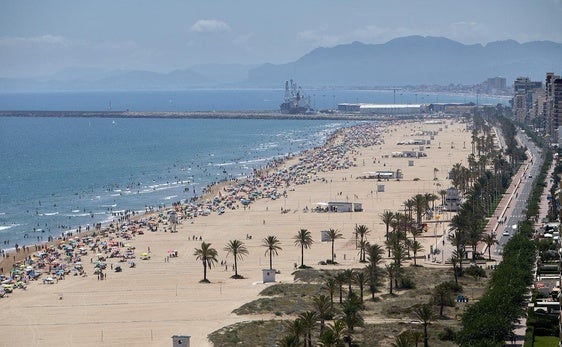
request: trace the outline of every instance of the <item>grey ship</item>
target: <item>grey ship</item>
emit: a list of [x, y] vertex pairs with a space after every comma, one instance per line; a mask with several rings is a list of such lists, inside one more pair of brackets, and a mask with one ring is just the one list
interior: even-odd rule
[[312, 110], [310, 106], [310, 97], [305, 97], [302, 92], [302, 90], [292, 79], [285, 82], [285, 91], [284, 102], [280, 106], [281, 112], [292, 114], [301, 114], [310, 112]]

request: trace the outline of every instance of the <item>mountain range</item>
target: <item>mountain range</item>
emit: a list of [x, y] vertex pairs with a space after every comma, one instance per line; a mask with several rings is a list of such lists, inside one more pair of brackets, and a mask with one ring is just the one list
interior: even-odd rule
[[328, 48], [317, 48], [293, 62], [283, 64], [241, 65], [237, 64], [211, 65], [199, 65], [166, 73], [138, 71], [89, 69], [68, 69], [43, 80], [0, 78], [0, 91], [81, 90], [178, 90], [194, 88], [247, 88], [252, 87], [281, 88], [286, 80], [295, 78], [303, 87], [368, 87], [418, 85], [478, 84], [490, 77], [505, 77], [509, 86], [519, 75], [529, 77], [533, 80], [543, 80], [546, 72], [562, 73], [562, 44], [549, 41], [537, 41], [521, 43], [511, 40], [491, 42], [485, 45], [477, 44], [466, 45], [446, 38], [436, 37], [408, 36], [391, 40], [383, 44], [367, 44], [355, 42]]

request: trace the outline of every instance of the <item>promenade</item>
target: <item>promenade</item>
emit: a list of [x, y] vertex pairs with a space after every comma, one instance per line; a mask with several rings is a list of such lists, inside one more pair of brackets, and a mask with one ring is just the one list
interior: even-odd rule
[[[514, 176], [510, 185], [504, 194], [494, 213], [488, 221], [484, 233], [495, 233], [499, 242], [491, 247], [490, 252], [493, 260], [497, 263], [501, 262], [502, 258], [503, 247], [516, 232], [518, 223], [526, 218], [526, 206], [534, 184], [544, 159], [541, 151], [520, 131], [516, 139], [520, 145], [529, 148], [526, 152], [527, 158]], [[552, 163], [547, 175], [547, 186], [544, 190], [539, 203], [539, 214], [534, 224], [535, 230], [543, 227], [542, 222], [548, 213], [548, 195], [553, 182], [550, 178], [556, 163]], [[513, 337], [511, 341], [506, 341], [507, 346], [523, 346], [526, 332], [526, 317], [522, 317], [513, 332]], [[442, 250], [445, 261], [451, 258], [454, 247], [446, 240], [447, 234], [445, 233], [440, 241], [444, 246]], [[480, 243], [477, 250], [487, 258], [488, 252], [487, 245]]]

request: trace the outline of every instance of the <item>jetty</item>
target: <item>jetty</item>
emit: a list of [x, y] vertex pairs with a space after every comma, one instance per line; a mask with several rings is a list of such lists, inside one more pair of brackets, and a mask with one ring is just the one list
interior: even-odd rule
[[146, 111], [10, 111], [0, 111], [0, 117], [51, 117], [74, 118], [78, 117], [91, 118], [159, 118], [180, 119], [184, 118], [203, 119], [300, 119], [323, 120], [363, 120], [367, 121], [380, 120], [392, 120], [399, 119], [404, 120], [409, 119], [420, 118], [420, 115], [386, 115], [333, 112], [325, 113], [321, 112], [300, 114], [292, 114], [282, 113], [278, 111], [257, 111], [253, 110], [243, 111], [172, 111], [168, 112]]

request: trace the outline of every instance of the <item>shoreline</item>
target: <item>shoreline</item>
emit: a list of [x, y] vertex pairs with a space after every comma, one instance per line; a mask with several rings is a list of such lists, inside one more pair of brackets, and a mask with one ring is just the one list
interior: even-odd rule
[[[177, 204], [184, 205], [195, 204], [199, 207], [203, 205], [205, 201], [210, 200], [226, 187], [237, 184], [241, 179], [232, 178], [213, 182], [201, 188], [201, 195], [190, 198], [183, 201], [172, 202], [172, 206], [165, 206], [148, 209], [143, 212], [139, 211], [132, 211], [128, 210], [123, 213], [116, 211], [112, 213], [112, 221], [93, 223], [98, 224], [102, 227], [100, 228], [85, 226], [82, 230], [82, 226], [63, 231], [57, 236], [48, 236], [51, 240], [19, 244], [16, 243], [13, 247], [7, 248], [0, 248], [2, 252], [2, 257], [0, 260], [0, 274], [4, 274], [5, 271], [9, 272], [16, 263], [25, 261], [24, 260], [35, 252], [49, 248], [51, 246], [56, 246], [64, 242], [71, 237], [76, 237], [81, 238], [90, 236], [101, 230], [107, 230], [109, 226], [117, 222], [120, 215], [131, 222], [137, 222], [143, 219], [148, 219], [162, 212], [170, 211], [174, 209], [173, 205]], [[284, 165], [289, 161], [295, 160], [309, 152], [319, 148], [323, 148], [331, 144], [348, 129], [355, 126], [346, 126], [334, 130], [326, 139], [324, 143], [318, 147], [306, 149], [300, 152], [286, 155], [281, 158], [274, 159], [269, 162], [262, 168], [254, 169], [252, 175], [241, 181], [252, 181], [257, 176], [270, 174], [271, 172]], [[381, 127], [385, 124], [377, 124]]]
[[[267, 235], [276, 235], [283, 248], [273, 260], [273, 266], [278, 270], [277, 283], [293, 283], [293, 263], [300, 263], [300, 249], [294, 246], [293, 236], [301, 227], [312, 231], [315, 242], [305, 253], [304, 263], [319, 269], [342, 269], [362, 266], [357, 259], [353, 228], [359, 224], [367, 225], [372, 232], [367, 240], [384, 245], [384, 228], [378, 216], [385, 210], [402, 210], [404, 201], [417, 193], [431, 192], [448, 187], [447, 171], [457, 162], [466, 162], [470, 145], [463, 149], [462, 141], [470, 142], [470, 134], [459, 120], [445, 119], [443, 123], [401, 122], [377, 127], [380, 143], [372, 144], [373, 134], [362, 128], [347, 130], [354, 140], [337, 140], [292, 158], [270, 170], [279, 175], [270, 181], [263, 172], [258, 183], [279, 184], [277, 199], [260, 198], [245, 208], [241, 205], [219, 216], [214, 212], [209, 215], [181, 220], [175, 233], [169, 232], [170, 224], [160, 223], [158, 231], [150, 232], [147, 226], [140, 227], [145, 232], [129, 240], [119, 237], [117, 233], [108, 233], [103, 240], [128, 243], [136, 247], [135, 269], [125, 268], [120, 274], [106, 269], [107, 278], [99, 280], [93, 272], [93, 265], [87, 260], [96, 255], [97, 250], [89, 250], [82, 260], [87, 277], [68, 276], [54, 285], [44, 285], [37, 281], [30, 281], [28, 291], [17, 290], [2, 303], [6, 313], [11, 319], [0, 324], [6, 332], [3, 341], [8, 344], [44, 345], [81, 344], [89, 346], [134, 344], [144, 346], [168, 344], [171, 336], [177, 334], [190, 335], [193, 346], [211, 346], [206, 337], [212, 331], [241, 321], [267, 319], [263, 315], [239, 316], [231, 313], [233, 309], [257, 298], [260, 291], [270, 284], [263, 284], [261, 269], [269, 262], [261, 242]], [[436, 131], [435, 141], [425, 149], [429, 157], [413, 159], [413, 166], [408, 165], [409, 159], [389, 156], [393, 151], [410, 150], [412, 146], [396, 144], [403, 139], [423, 136], [416, 134]], [[217, 261], [227, 265], [214, 267], [208, 273], [210, 284], [201, 284], [202, 267], [192, 254], [203, 240], [218, 250]], [[223, 251], [224, 244], [231, 239], [243, 240], [250, 254], [238, 263], [238, 271], [245, 279], [233, 280], [230, 266], [234, 260]], [[347, 201], [363, 203], [363, 212], [324, 213], [312, 211], [318, 201]], [[320, 231], [332, 227], [341, 231], [345, 238], [334, 243], [339, 265], [317, 265], [329, 258], [330, 244], [320, 241]], [[359, 178], [368, 170], [403, 170], [404, 178], [399, 181]], [[428, 253], [431, 245], [439, 243], [443, 225], [434, 222], [428, 232], [419, 238]], [[221, 192], [225, 201], [231, 196], [248, 196], [246, 191], [228, 190], [228, 185], [216, 186], [212, 193]], [[152, 256], [150, 260], [139, 260], [138, 255], [149, 250]], [[108, 258], [107, 266], [117, 266], [117, 258]], [[178, 257], [169, 257], [169, 250], [178, 250]], [[378, 192], [377, 185], [384, 185], [384, 191]], [[294, 177], [289, 183], [282, 177]], [[120, 224], [115, 230], [127, 230]], [[441, 220], [450, 219], [443, 213]]]

